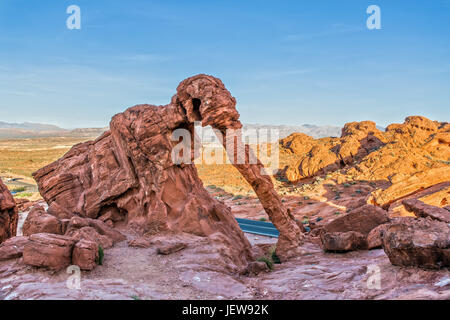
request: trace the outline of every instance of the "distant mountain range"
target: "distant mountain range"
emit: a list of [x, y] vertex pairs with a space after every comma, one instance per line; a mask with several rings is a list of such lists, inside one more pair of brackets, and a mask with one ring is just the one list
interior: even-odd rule
[[[9, 123], [0, 121], [0, 139], [11, 138], [27, 138], [50, 137], [79, 137], [94, 138], [100, 135], [108, 129], [108, 127], [102, 128], [83, 128], [71, 130], [64, 129], [54, 125], [35, 123]], [[299, 126], [276, 125], [244, 124], [244, 131], [248, 131], [252, 143], [259, 134], [260, 141], [266, 141], [268, 137], [263, 137], [265, 129], [269, 133], [274, 130], [278, 131], [278, 136], [269, 137], [268, 140], [280, 139], [288, 136], [293, 133], [298, 132], [304, 133], [315, 138], [319, 138], [333, 136], [338, 138], [341, 134], [341, 128], [336, 126], [319, 126], [307, 124]], [[256, 131], [256, 137], [254, 133]]]
[[45, 124], [33, 123], [27, 123], [29, 122], [21, 123], [9, 123], [0, 121], [0, 129], [13, 129], [29, 131], [41, 132], [44, 131], [62, 131], [64, 130], [58, 127], [59, 126]]
[[86, 128], [71, 130], [64, 129], [54, 125], [35, 123], [9, 123], [0, 121], [0, 139], [27, 138], [52, 137], [58, 137], [93, 138], [98, 136], [109, 128]]
[[247, 130], [256, 130], [260, 132], [265, 129], [269, 131], [274, 130], [278, 131], [279, 139], [285, 138], [293, 133], [303, 133], [308, 135], [314, 138], [333, 137], [341, 137], [341, 127], [333, 126], [320, 126], [308, 124], [304, 124], [299, 126], [277, 125], [246, 124], [242, 127]]

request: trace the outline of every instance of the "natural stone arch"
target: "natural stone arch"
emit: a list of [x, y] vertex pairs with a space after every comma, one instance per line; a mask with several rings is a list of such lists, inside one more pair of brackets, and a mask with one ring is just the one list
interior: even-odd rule
[[[171, 157], [172, 149], [178, 143], [170, 138], [176, 128], [187, 128], [194, 134], [194, 121], [201, 121], [202, 126], [210, 126], [218, 130], [226, 137], [226, 129], [241, 129], [235, 100], [219, 79], [205, 75], [197, 75], [181, 82], [170, 104], [164, 106], [138, 105], [114, 116], [111, 121], [109, 130], [96, 140], [77, 145], [59, 160], [33, 173], [41, 194], [50, 206], [49, 211], [61, 216], [79, 215], [94, 218], [107, 215], [126, 218], [129, 226], [144, 234], [166, 231], [185, 232], [203, 236], [212, 236], [221, 233], [219, 237], [229, 250], [227, 254], [235, 265], [242, 266], [252, 260], [250, 245], [227, 206], [210, 196], [199, 178], [194, 164], [173, 164]], [[277, 253], [282, 261], [297, 253], [302, 239], [301, 227], [297, 224], [275, 191], [270, 177], [261, 175], [262, 163], [255, 164], [233, 164], [254, 189], [271, 220], [280, 232], [277, 248]], [[247, 153], [252, 151], [246, 146]]]

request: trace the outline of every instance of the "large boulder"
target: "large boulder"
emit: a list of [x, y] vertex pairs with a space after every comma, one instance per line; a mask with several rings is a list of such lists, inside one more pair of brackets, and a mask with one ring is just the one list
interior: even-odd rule
[[61, 221], [53, 215], [47, 213], [43, 207], [39, 205], [35, 205], [30, 211], [23, 225], [23, 235], [28, 236], [32, 234], [41, 233], [63, 234]]
[[327, 251], [348, 251], [360, 249], [368, 249], [369, 245], [367, 242], [367, 238], [371, 231], [379, 226], [389, 222], [389, 219], [386, 211], [378, 207], [370, 205], [365, 205], [355, 209], [343, 216], [335, 219], [324, 226], [320, 233], [320, 237], [323, 249]]
[[367, 249], [366, 236], [358, 232], [352, 231], [347, 232], [341, 232], [323, 233], [321, 236], [321, 240], [322, 246], [326, 251], [341, 252], [357, 250], [362, 249]]
[[13, 237], [0, 244], [0, 261], [12, 259], [19, 258], [23, 255], [23, 251], [25, 246], [29, 241], [28, 237], [20, 236], [16, 236], [18, 237]]
[[15, 202], [13, 197], [7, 187], [3, 183], [0, 178], [0, 244], [7, 239], [12, 237], [16, 235], [18, 222], [18, 210]]
[[88, 240], [93, 241], [100, 245], [104, 248], [109, 248], [115, 243], [122, 241], [126, 239], [126, 237], [118, 231], [110, 227], [105, 223], [99, 220], [74, 216], [70, 220], [67, 226], [65, 234], [74, 237], [74, 239], [79, 240], [84, 238]]
[[67, 236], [44, 233], [40, 233], [38, 234], [32, 234], [29, 238], [30, 241], [25, 245], [23, 252], [23, 259], [25, 264], [36, 267], [44, 267], [53, 270], [60, 270], [70, 265], [72, 260], [72, 253], [75, 242], [71, 237]]
[[105, 249], [112, 247], [114, 243], [112, 239], [104, 235], [99, 234], [94, 228], [88, 226], [78, 229], [70, 229], [66, 232], [65, 236], [70, 236], [73, 240], [77, 241], [86, 240], [93, 242]]
[[79, 265], [80, 269], [88, 271], [94, 269], [97, 264], [98, 259], [99, 255], [99, 248], [98, 244], [92, 241], [86, 240], [83, 239], [76, 243], [73, 251], [72, 260], [72, 265]]
[[427, 218], [427, 219], [400, 218], [388, 225], [384, 231], [382, 244], [383, 248], [393, 265], [402, 266], [410, 266], [436, 269], [450, 266], [450, 227], [448, 223], [438, 221]]

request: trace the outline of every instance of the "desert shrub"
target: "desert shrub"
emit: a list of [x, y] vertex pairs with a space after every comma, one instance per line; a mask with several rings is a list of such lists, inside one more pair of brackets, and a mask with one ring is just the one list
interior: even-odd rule
[[26, 187], [16, 187], [12, 189], [11, 188], [11, 192], [15, 192], [18, 193], [26, 191]]
[[23, 192], [18, 194], [17, 195], [16, 193], [15, 198], [25, 198], [30, 197], [34, 194], [32, 193], [27, 192]]
[[267, 219], [263, 217], [262, 217], [258, 220], [260, 221], [264, 221], [262, 222], [267, 221]]
[[97, 265], [101, 265], [103, 264], [104, 256], [104, 251], [102, 247], [100, 245], [98, 248], [98, 256], [96, 260]]
[[273, 247], [270, 252], [270, 256], [272, 261], [273, 261], [274, 264], [281, 264], [281, 261], [276, 253], [276, 247]]
[[273, 270], [273, 261], [268, 257], [265, 256], [258, 258], [257, 261], [264, 262], [266, 263], [267, 267], [271, 270]]

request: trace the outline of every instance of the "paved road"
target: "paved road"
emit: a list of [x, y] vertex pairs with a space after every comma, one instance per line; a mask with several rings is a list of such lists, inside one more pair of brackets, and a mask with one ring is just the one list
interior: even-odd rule
[[20, 178], [8, 181], [7, 178], [3, 177], [0, 177], [5, 185], [11, 188], [24, 187], [26, 188], [26, 192], [38, 192], [38, 190], [37, 185], [31, 184], [23, 181], [22, 182]]
[[279, 232], [272, 223], [268, 222], [251, 220], [247, 219], [237, 218], [236, 219], [242, 231], [249, 233], [255, 234], [272, 237], [277, 237], [279, 236]]

